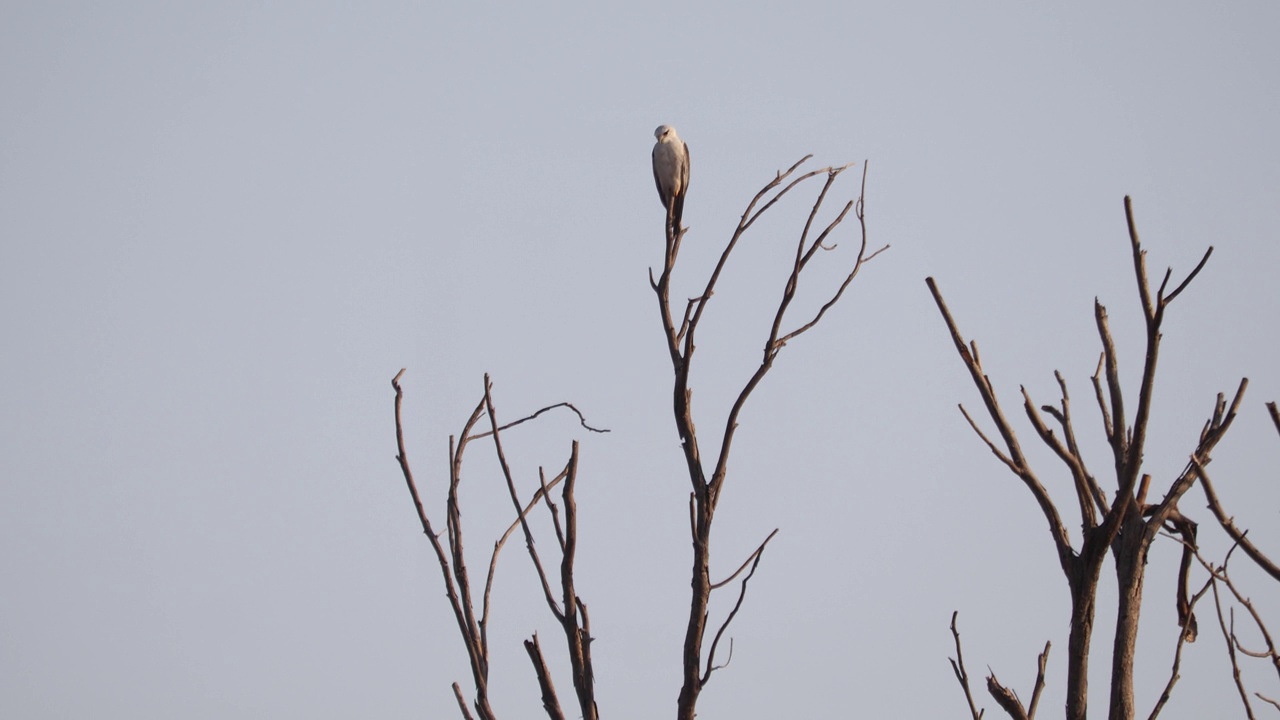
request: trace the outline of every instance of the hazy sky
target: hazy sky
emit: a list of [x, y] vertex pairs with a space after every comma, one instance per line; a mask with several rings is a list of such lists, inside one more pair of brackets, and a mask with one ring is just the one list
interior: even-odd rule
[[[1212, 465], [1221, 496], [1256, 543], [1280, 553], [1280, 443], [1262, 403], [1279, 399], [1280, 11], [1273, 3], [1063, 3], [640, 3], [605, 5], [3, 2], [0, 14], [0, 716], [18, 718], [457, 717], [450, 682], [470, 688], [465, 653], [394, 457], [391, 377], [405, 367], [405, 418], [417, 480], [441, 526], [448, 435], [459, 431], [491, 372], [501, 418], [567, 399], [612, 433], [589, 436], [566, 414], [510, 436], [512, 461], [528, 494], [539, 466], [559, 467], [573, 438], [581, 439], [579, 589], [592, 611], [598, 702], [606, 718], [661, 718], [674, 712], [688, 591], [687, 481], [670, 415], [670, 369], [647, 272], [661, 261], [663, 216], [648, 167], [655, 125], [672, 123], [691, 147], [692, 177], [676, 297], [692, 296], [751, 195], [780, 169], [813, 152], [813, 166], [869, 161], [866, 208], [872, 244], [888, 244], [819, 328], [789, 346], [746, 410], [716, 528], [713, 576], [729, 573], [772, 528], [779, 528], [733, 629], [734, 659], [704, 691], [699, 717], [962, 717], [966, 707], [948, 665], [950, 612], [959, 609], [971, 673], [991, 669], [1028, 699], [1038, 651], [1054, 642], [1043, 714], [1061, 712], [1069, 596], [1034, 500], [967, 428], [955, 405], [981, 406], [923, 283], [934, 275], [1014, 417], [1019, 384], [1051, 403], [1059, 368], [1072, 388], [1080, 431], [1100, 476], [1109, 463], [1089, 385], [1099, 352], [1091, 309], [1096, 296], [1109, 307], [1129, 388], [1135, 391], [1143, 346], [1121, 198], [1132, 194], [1152, 273], [1186, 273], [1213, 244], [1209, 267], [1169, 311], [1147, 469], [1165, 487], [1185, 461], [1217, 395], [1251, 378], [1243, 413]], [[799, 197], [747, 238], [707, 312], [694, 377], [696, 418], [709, 443], [758, 354], [806, 206]], [[491, 640], [493, 706], [503, 717], [537, 717], [542, 710], [520, 641], [535, 630], [558, 658], [560, 644], [520, 544], [510, 544], [498, 569]], [[1144, 717], [1166, 679], [1173, 645], [1176, 544], [1160, 540], [1149, 564], [1137, 693]], [[1203, 609], [1201, 641], [1188, 648], [1168, 718], [1201, 717], [1239, 709], [1211, 609]], [[493, 464], [477, 444], [462, 498], [474, 573], [511, 515]], [[1095, 710], [1105, 703], [1114, 585], [1106, 567], [1092, 667]], [[805, 301], [815, 303], [852, 258], [851, 229], [823, 256]], [[1070, 519], [1069, 476], [1038, 447], [1031, 458]], [[1276, 617], [1280, 592], [1236, 560], [1245, 589]], [[1225, 549], [1196, 489], [1182, 509], [1199, 521], [1211, 555]], [[1252, 688], [1276, 696], [1275, 674], [1252, 666]], [[572, 683], [561, 665], [555, 680], [567, 705]]]

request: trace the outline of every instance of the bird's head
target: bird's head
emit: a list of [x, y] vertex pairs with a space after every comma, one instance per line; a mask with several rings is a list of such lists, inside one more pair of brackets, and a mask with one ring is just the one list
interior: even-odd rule
[[654, 132], [655, 138], [659, 141], [663, 141], [669, 137], [673, 138], [677, 137], [676, 131], [673, 127], [666, 125], [659, 125]]

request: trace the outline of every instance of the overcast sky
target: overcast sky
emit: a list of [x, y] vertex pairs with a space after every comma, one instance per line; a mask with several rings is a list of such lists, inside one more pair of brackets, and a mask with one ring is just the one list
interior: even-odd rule
[[[1109, 307], [1129, 390], [1134, 392], [1144, 350], [1121, 199], [1131, 194], [1153, 274], [1183, 276], [1213, 244], [1209, 266], [1169, 310], [1146, 470], [1165, 488], [1182, 466], [1217, 395], [1251, 379], [1243, 411], [1212, 465], [1222, 499], [1255, 542], [1280, 554], [1280, 443], [1263, 403], [1280, 399], [1280, 242], [1280, 10], [1272, 3], [856, 3], [444, 4], [440, 3], [1, 3], [0, 17], [0, 716], [18, 718], [457, 717], [450, 682], [472, 694], [462, 643], [396, 463], [390, 379], [403, 367], [409, 456], [435, 522], [442, 526], [448, 435], [459, 432], [491, 373], [501, 419], [570, 400], [609, 435], [589, 435], [566, 413], [510, 434], [512, 460], [525, 493], [581, 439], [579, 590], [592, 612], [598, 705], [607, 718], [661, 718], [674, 712], [688, 593], [687, 481], [670, 415], [671, 370], [647, 273], [661, 262], [663, 217], [648, 166], [655, 125], [672, 123], [691, 148], [692, 172], [676, 297], [693, 296], [752, 193], [809, 152], [812, 167], [859, 162], [836, 192], [851, 199], [865, 160], [870, 242], [888, 245], [818, 328], [789, 346], [746, 410], [716, 528], [713, 576], [728, 574], [772, 528], [779, 528], [733, 628], [734, 657], [703, 692], [700, 717], [960, 717], [967, 711], [948, 664], [950, 612], [958, 609], [971, 673], [993, 670], [1028, 699], [1038, 651], [1053, 641], [1043, 714], [1062, 708], [1069, 597], [1035, 501], [967, 428], [955, 405], [982, 408], [923, 282], [934, 275], [1030, 447], [1035, 436], [1015, 408], [1019, 384], [1048, 404], [1060, 369], [1075, 396], [1079, 431], [1105, 487], [1109, 463], [1089, 385], [1100, 352], [1091, 310], [1095, 296]], [[747, 237], [707, 312], [693, 375], [696, 418], [708, 444], [756, 361], [807, 205], [798, 196]], [[499, 563], [491, 630], [493, 707], [504, 717], [536, 717], [542, 710], [520, 641], [535, 630], [559, 658], [559, 640], [519, 543]], [[1148, 569], [1136, 692], [1143, 717], [1166, 681], [1173, 643], [1177, 545], [1160, 539]], [[1207, 717], [1239, 708], [1212, 612], [1206, 609], [1166, 717]], [[462, 497], [472, 570], [478, 573], [511, 513], [493, 464], [477, 443]], [[1107, 565], [1095, 639], [1094, 706], [1105, 705], [1114, 585]], [[852, 259], [855, 235], [847, 228], [800, 300], [814, 306]], [[1039, 447], [1030, 457], [1071, 519], [1069, 476]], [[1236, 559], [1240, 581], [1275, 619], [1280, 592]], [[1181, 508], [1200, 522], [1210, 555], [1226, 550], [1196, 489]], [[1249, 667], [1251, 687], [1276, 697], [1275, 673]], [[567, 704], [572, 683], [560, 665], [555, 678]]]

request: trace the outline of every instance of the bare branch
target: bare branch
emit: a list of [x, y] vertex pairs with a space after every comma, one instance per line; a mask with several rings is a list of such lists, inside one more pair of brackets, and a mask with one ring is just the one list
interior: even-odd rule
[[1237, 528], [1232, 518], [1226, 514], [1214, 490], [1213, 485], [1203, 466], [1193, 458], [1192, 464], [1208, 503], [1209, 508], [1224, 530], [1256, 564], [1275, 579], [1280, 581], [1280, 568], [1266, 555], [1247, 539], [1246, 534]]
[[[1102, 416], [1103, 428], [1108, 441], [1111, 442], [1115, 430], [1102, 385], [1102, 376], [1106, 355], [1105, 351], [1099, 354], [1099, 362], [1094, 374], [1091, 379], [1095, 392], [1096, 401]], [[1101, 508], [1105, 511], [1105, 507]]]
[[954, 673], [964, 692], [970, 711], [972, 720], [981, 720], [985, 710], [979, 710], [976, 706], [971, 691], [967, 671], [964, 665], [960, 637], [957, 627], [958, 611], [953, 611], [950, 628], [953, 635], [956, 651], [956, 658], [950, 660]]
[[[713, 641], [708, 652], [705, 671], [701, 679], [701, 684], [705, 686], [714, 670], [721, 666], [714, 666], [714, 660], [717, 647], [724, 633], [740, 609], [745, 598], [748, 583], [753, 576], [762, 558], [763, 552], [770, 540], [777, 534], [778, 530], [774, 529], [752, 555], [754, 558], [751, 563], [751, 567], [748, 573], [741, 582], [739, 596], [734, 606], [715, 634]], [[735, 572], [731, 579], [739, 573]]]
[[[1093, 506], [1095, 498], [1091, 486], [1091, 479], [1087, 477], [1081, 458], [1059, 440], [1051, 429], [1047, 427], [1037, 410], [1026, 387], [1020, 387], [1024, 400], [1024, 410], [1033, 427], [1041, 439], [1066, 465], [1072, 476], [1080, 511], [1082, 524], [1086, 532], [1097, 525], [1096, 515]], [[1067, 399], [1065, 391], [1065, 384], [1062, 384], [1064, 412], [1059, 412], [1051, 406], [1045, 406], [1046, 410], [1056, 417], [1064, 427], [1064, 434], [1070, 437], [1070, 427], [1066, 416]]]
[[1224, 397], [1219, 393], [1212, 418], [1201, 431], [1201, 438], [1195, 451], [1183, 471], [1174, 482], [1161, 501], [1150, 515], [1147, 532], [1148, 536], [1153, 536], [1174, 510], [1178, 501], [1190, 488], [1197, 476], [1196, 467], [1208, 464], [1212, 450], [1229, 429], [1237, 416], [1249, 379], [1243, 378], [1229, 408], [1226, 405]]
[[691, 336], [701, 317], [706, 305], [706, 299], [712, 297], [715, 286], [734, 249], [745, 232], [755, 221], [758, 217], [770, 208], [792, 189], [809, 178], [829, 172], [834, 168], [821, 168], [800, 175], [753, 213], [754, 209], [761, 199], [788, 177], [802, 164], [813, 156], [807, 155], [784, 172], [780, 172], [775, 179], [766, 184], [754, 197], [743, 214], [738, 225], [722, 253], [719, 260], [709, 277], [704, 290], [699, 296], [704, 299], [698, 306], [688, 326], [688, 331], [685, 336], [686, 356], [691, 346]]
[[[457, 490], [461, 477], [461, 459], [466, 436], [481, 414], [482, 408], [478, 406], [463, 429], [464, 442], [455, 449], [453, 439], [450, 439], [450, 484], [447, 503], [447, 517], [449, 552], [442, 546], [425, 511], [410, 468], [404, 441], [402, 414], [403, 391], [399, 381], [406, 371], [402, 369], [392, 380], [395, 396], [394, 407], [398, 460], [424, 531], [439, 561], [447, 595], [467, 651], [477, 695], [475, 705], [483, 720], [491, 720], [493, 711], [489, 708], [487, 692], [488, 651], [484, 623], [477, 624], [474, 614], [467, 572], [462, 559], [462, 531], [457, 506]], [[459, 686], [453, 683], [464, 717], [472, 720]]]
[[[1180, 665], [1183, 648], [1189, 640], [1186, 632], [1180, 632], [1176, 646], [1170, 676], [1157, 702], [1147, 720], [1155, 720], [1170, 698], [1174, 687], [1180, 678]], [[1199, 591], [1192, 596], [1188, 604], [1188, 614], [1194, 613], [1194, 607], [1210, 588], [1215, 578], [1211, 575]]]
[[1210, 565], [1197, 553], [1197, 558], [1201, 564], [1209, 569], [1215, 580], [1225, 585], [1235, 598], [1249, 613], [1260, 633], [1266, 649], [1262, 651], [1251, 651], [1245, 648], [1236, 636], [1232, 627], [1231, 639], [1237, 649], [1249, 656], [1268, 659], [1273, 668], [1280, 674], [1280, 655], [1269, 631], [1251, 600], [1242, 594], [1231, 579], [1227, 571], [1227, 564], [1231, 554], [1238, 545], [1234, 545], [1229, 551], [1220, 568], [1214, 568]]
[[995, 456], [1015, 473], [1019, 472], [1018, 466], [995, 445], [986, 435], [969, 414], [961, 403], [958, 406], [963, 416], [973, 430], [988, 447]]
[[1236, 645], [1234, 641], [1234, 634], [1228, 627], [1223, 615], [1221, 601], [1215, 582], [1212, 587], [1220, 628], [1226, 644], [1231, 666], [1233, 679], [1246, 712], [1246, 716], [1251, 720], [1255, 718], [1248, 698], [1248, 694], [1243, 684], [1236, 654]]
[[1161, 294], [1160, 303], [1166, 306], [1174, 300], [1190, 283], [1199, 273], [1203, 269], [1212, 253], [1214, 248], [1210, 246], [1196, 266], [1171, 294], [1167, 296], [1163, 296], [1163, 286], [1161, 289]]
[[468, 708], [460, 687], [458, 683], [454, 682], [452, 685], [460, 710], [465, 720], [474, 720]]
[[559, 622], [564, 620], [566, 610], [559, 607], [554, 599], [548, 578], [536, 550], [532, 531], [528, 524], [526, 515], [522, 510], [518, 492], [515, 487], [514, 479], [501, 442], [501, 429], [498, 425], [491, 392], [492, 386], [486, 373], [484, 401], [490, 421], [491, 432], [489, 434], [493, 439], [495, 452], [521, 527], [525, 536], [527, 549], [538, 575], [548, 607]]
[[[560, 480], [568, 476], [570, 468], [569, 464], [549, 485], [546, 481], [543, 469], [539, 467], [540, 493], [552, 519], [558, 543], [563, 553], [566, 543], [556, 504], [551, 500], [549, 490]], [[531, 502], [537, 502], [537, 493]]]
[[[1007, 460], [996, 450], [994, 445], [979, 432], [988, 445], [1020, 478], [1031, 492], [1045, 517], [1058, 554], [1060, 566], [1069, 579], [1075, 576], [1074, 564], [1076, 555], [1056, 507], [1046, 490], [1027, 464], [1014, 430], [1005, 416], [989, 380], [985, 374], [978, 358], [976, 344], [967, 345], [956, 324], [933, 278], [928, 276], [926, 282], [950, 332], [955, 346], [986, 406], [989, 414], [1001, 435], [1008, 450]], [[973, 428], [977, 430], [976, 423], [964, 413]]]
[[1045, 648], [1042, 653], [1038, 656], [1037, 671], [1037, 675], [1031, 701], [1028, 710], [1028, 720], [1034, 720], [1038, 704], [1043, 690], [1045, 686], [1045, 679], [1047, 662], [1051, 646], [1050, 642], [1046, 641]]
[[1129, 429], [1126, 424], [1123, 394], [1120, 386], [1118, 364], [1114, 342], [1110, 333], [1107, 313], [1105, 307], [1095, 299], [1095, 319], [1100, 338], [1103, 345], [1103, 366], [1109, 392], [1110, 407], [1103, 401], [1099, 386], [1099, 402], [1105, 414], [1112, 418], [1108, 440], [1113, 450], [1114, 462], [1118, 475], [1123, 475], [1129, 447]]
[[1015, 720], [1029, 720], [1029, 716], [1015, 692], [1001, 684], [992, 671], [987, 678], [987, 688], [989, 693], [1007, 714]]
[[956, 348], [982, 398], [1008, 449], [1009, 464], [1018, 472], [1026, 466], [1025, 460], [1015, 434], [1004, 416], [989, 380], [983, 371], [978, 356], [976, 344], [971, 348], [967, 345], [956, 324], [933, 278], [928, 276], [926, 282], [949, 330]]
[[1145, 265], [1145, 253], [1141, 248], [1140, 242], [1132, 207], [1132, 199], [1128, 196], [1124, 197], [1124, 206], [1136, 274], [1139, 280], [1138, 284], [1141, 301], [1145, 316], [1149, 325], [1154, 321], [1156, 311], [1151, 299], [1147, 281], [1147, 275]]
[[560, 707], [553, 683], [539, 644], [537, 635], [535, 632], [531, 639], [523, 641], [524, 646], [534, 667], [541, 691], [543, 706], [549, 718], [553, 720], [564, 720], [565, 717]]
[[[856, 204], [856, 215], [861, 227], [861, 245], [853, 268], [834, 294], [820, 308], [812, 319], [774, 342], [775, 347], [780, 347], [816, 325], [827, 311], [838, 302], [846, 288], [850, 285], [864, 264], [870, 261], [889, 248], [887, 244], [867, 255], [867, 232], [863, 209], [864, 203], [867, 166], [864, 162], [864, 170], [860, 194]], [[802, 262], [807, 263], [808, 259], [817, 248], [834, 249], [835, 246], [825, 247], [822, 242], [836, 225], [842, 221], [849, 208], [847, 205], [845, 209], [828, 227], [815, 242]], [[819, 205], [814, 205], [815, 214]]]
[[720, 582], [711, 584], [709, 589], [714, 590], [724, 586], [733, 581], [750, 564], [757, 559], [763, 551], [770, 540], [780, 531], [776, 527], [766, 538], [759, 547], [744, 560], [743, 564], [729, 576]]
[[994, 672], [989, 671], [987, 679], [987, 688], [989, 693], [1007, 714], [1016, 720], [1033, 720], [1045, 683], [1045, 677], [1047, 662], [1051, 644], [1047, 641], [1044, 649], [1039, 655], [1037, 661], [1037, 675], [1029, 709], [1024, 708], [1016, 692], [1006, 687], [999, 682]]
[[[542, 484], [540, 488], [525, 506], [516, 520], [512, 522], [507, 529], [496, 543], [491, 558], [485, 587], [481, 625], [487, 628], [487, 622], [489, 617], [491, 592], [496, 572], [497, 561], [501, 550], [515, 529], [522, 526], [530, 512], [540, 499], [545, 499], [550, 508], [554, 520], [556, 516], [555, 507], [548, 497], [549, 490], [557, 485], [564, 479], [567, 472], [563, 472], [549, 483], [542, 477]], [[556, 529], [559, 536], [559, 523], [556, 519]]]
[[[598, 429], [588, 425], [583, 414], [573, 404], [566, 402], [560, 402], [540, 409], [529, 415], [498, 427], [496, 431], [503, 431], [532, 420], [549, 411], [561, 407], [569, 408], [578, 418], [582, 427], [593, 433], [609, 433], [610, 429]], [[490, 436], [493, 430], [474, 435], [471, 439], [481, 439]]]
[[1083, 484], [1087, 495], [1092, 496], [1098, 511], [1105, 512], [1108, 505], [1105, 493], [1092, 474], [1087, 469], [1084, 458], [1076, 439], [1070, 409], [1070, 400], [1065, 379], [1060, 372], [1055, 370], [1055, 376], [1060, 388], [1061, 410], [1046, 405], [1044, 409], [1055, 417], [1061, 425], [1069, 454], [1075, 459], [1080, 475], [1076, 479], [1078, 485]]
[[744, 213], [739, 227], [743, 230], [748, 228], [773, 205], [792, 189], [803, 182], [813, 177], [835, 170], [843, 170], [851, 165], [846, 165], [839, 168], [827, 167], [809, 171], [795, 178], [773, 197], [757, 210], [751, 212], [760, 199], [770, 190], [780, 185], [782, 181], [788, 177], [802, 164], [813, 156], [807, 155], [785, 171], [780, 171], [775, 178], [766, 185], [749, 204], [747, 209]]
[[590, 644], [593, 639], [590, 634], [590, 623], [586, 605], [576, 593], [574, 573], [577, 543], [577, 508], [574, 494], [577, 474], [578, 442], [574, 440], [562, 496], [562, 502], [565, 508], [565, 541], [561, 563], [561, 581], [562, 599], [565, 613], [561, 623], [566, 639], [575, 688], [583, 720], [598, 720], [598, 711], [594, 697], [594, 675]]

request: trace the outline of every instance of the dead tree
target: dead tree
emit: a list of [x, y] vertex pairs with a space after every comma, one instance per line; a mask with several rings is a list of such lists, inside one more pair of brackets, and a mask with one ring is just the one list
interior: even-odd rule
[[[814, 327], [839, 300], [863, 265], [888, 247], [869, 252], [864, 211], [865, 165], [858, 199], [848, 201], [835, 217], [824, 225], [817, 220], [830, 188], [849, 166], [823, 168], [796, 175], [797, 169], [812, 156], [807, 156], [767, 183], [747, 206], [714, 267], [697, 295], [673, 309], [671, 297], [671, 283], [685, 229], [672, 222], [668, 211], [663, 269], [656, 279], [650, 270], [650, 282], [657, 299], [661, 322], [674, 373], [673, 414], [691, 487], [689, 506], [693, 559], [691, 571], [691, 603], [682, 656], [682, 680], [677, 713], [678, 720], [693, 720], [699, 695], [716, 669], [716, 652], [727, 628], [742, 605], [748, 583], [776, 529], [730, 575], [714, 583], [711, 578], [711, 547], [713, 519], [728, 476], [728, 463], [739, 416], [750, 395], [768, 373], [783, 346]], [[718, 445], [710, 465], [704, 463], [693, 414], [691, 377], [697, 333], [729, 258], [751, 225], [786, 195], [809, 179], [826, 177], [795, 243], [794, 260], [765, 338], [758, 367], [739, 392], [728, 413], [724, 429], [711, 441]], [[842, 283], [814, 313], [803, 322], [787, 324], [788, 314], [805, 270], [820, 250], [834, 250], [833, 233], [852, 211], [860, 226], [856, 254]], [[703, 646], [708, 628], [708, 605], [712, 593], [741, 577], [737, 601], [718, 627], [704, 658]]]
[[[1067, 653], [1066, 717], [1075, 720], [1086, 718], [1088, 668], [1099, 577], [1107, 551], [1113, 556], [1119, 592], [1115, 635], [1112, 642], [1109, 717], [1113, 720], [1129, 720], [1135, 713], [1133, 690], [1134, 653], [1143, 594], [1144, 575], [1149, 547], [1163, 528], [1178, 535], [1186, 550], [1178, 588], [1179, 632], [1173, 677], [1150, 717], [1159, 713], [1176, 678], [1183, 642], [1195, 639], [1194, 603], [1210, 588], [1208, 584], [1192, 597], [1187, 592], [1187, 567], [1196, 548], [1195, 524], [1179, 512], [1178, 504], [1197, 479], [1202, 480], [1213, 450], [1234, 421], [1248, 382], [1243, 378], [1230, 403], [1220, 394], [1184, 469], [1169, 481], [1159, 499], [1150, 493], [1153, 479], [1141, 471], [1146, 442], [1165, 312], [1204, 267], [1212, 252], [1210, 247], [1192, 271], [1172, 289], [1169, 269], [1153, 294], [1130, 200], [1125, 197], [1125, 208], [1139, 300], [1145, 321], [1146, 346], [1141, 378], [1132, 416], [1120, 382], [1119, 359], [1104, 306], [1095, 299], [1095, 321], [1103, 350], [1092, 383], [1105, 435], [1111, 450], [1112, 497], [1089, 469], [1076, 439], [1066, 380], [1055, 371], [1060, 393], [1059, 404], [1037, 406], [1024, 386], [1021, 390], [1023, 410], [1038, 437], [1062, 462], [1071, 478], [1081, 523], [1081, 545], [1074, 547], [1058, 508], [1024, 454], [1014, 430], [981, 363], [977, 343], [965, 341], [933, 278], [925, 280], [1000, 438], [993, 440], [962, 405], [961, 413], [989, 449], [1030, 490], [1046, 520], [1070, 592], [1071, 618]], [[1035, 712], [1026, 713], [1006, 702], [1012, 694], [991, 676], [988, 680], [989, 691], [1012, 717], [1029, 717]], [[956, 674], [968, 696], [967, 678], [959, 661], [955, 661]], [[1037, 690], [1044, 677], [1042, 656]]]
[[[593, 720], [599, 717], [594, 696], [592, 660], [590, 650], [590, 622], [586, 604], [577, 593], [574, 578], [574, 562], [577, 543], [577, 512], [574, 496], [578, 463], [578, 441], [573, 441], [565, 467], [549, 481], [540, 468], [539, 486], [527, 503], [522, 501], [502, 445], [501, 433], [559, 407], [575, 412], [584, 428], [593, 432], [609, 432], [589, 426], [578, 409], [568, 403], [553, 404], [512, 422], [499, 425], [494, 405], [490, 378], [485, 375], [483, 396], [457, 436], [449, 438], [449, 477], [445, 508], [446, 531], [443, 545], [424, 506], [407, 457], [401, 411], [403, 393], [400, 382], [404, 369], [394, 377], [397, 458], [421, 525], [438, 559], [447, 595], [467, 651], [475, 695], [472, 705], [481, 720], [493, 720], [496, 716], [489, 702], [489, 638], [490, 598], [500, 551], [517, 527], [521, 528], [548, 607], [564, 633], [579, 712], [576, 717]], [[464, 551], [464, 536], [458, 494], [463, 475], [465, 452], [471, 442], [490, 438], [517, 517], [493, 547], [478, 613]], [[560, 554], [558, 580], [553, 583], [536, 549], [528, 519], [534, 507], [541, 502], [551, 517]], [[544, 709], [552, 720], [565, 718], [536, 634], [523, 642], [539, 682]], [[473, 720], [461, 687], [456, 681], [452, 686], [464, 719]], [[565, 512], [563, 523], [550, 491], [558, 485], [563, 485], [561, 497]], [[487, 417], [487, 431], [476, 427]]]
[[[747, 587], [775, 530], [735, 570], [718, 583], [710, 580], [711, 523], [726, 480], [730, 450], [741, 410], [786, 344], [814, 327], [842, 296], [864, 264], [888, 247], [869, 253], [861, 192], [814, 235], [815, 225], [829, 190], [847, 166], [822, 168], [793, 177], [808, 156], [766, 184], [750, 202], [699, 295], [686, 303], [677, 326], [670, 299], [671, 280], [684, 232], [668, 207], [664, 267], [657, 280], [650, 272], [675, 373], [674, 402], [675, 420], [693, 489], [689, 508], [693, 544], [692, 601], [683, 654], [683, 681], [678, 703], [678, 718], [693, 720], [698, 695], [716, 669], [716, 654], [720, 642], [744, 600]], [[459, 683], [452, 685], [461, 713], [468, 720], [496, 718], [489, 697], [489, 638], [490, 596], [500, 550], [517, 527], [521, 529], [548, 608], [564, 631], [580, 718], [595, 720], [599, 717], [594, 696], [589, 614], [576, 590], [574, 572], [577, 531], [574, 492], [578, 463], [578, 445], [575, 440], [564, 468], [550, 481], [540, 469], [539, 486], [527, 502], [523, 502], [503, 449], [501, 433], [561, 406], [576, 413], [583, 426], [594, 432], [574, 406], [560, 402], [512, 422], [499, 424], [493, 402], [491, 382], [486, 374], [483, 396], [458, 436], [450, 436], [445, 542], [441, 541], [425, 509], [408, 460], [403, 437], [401, 371], [393, 380], [398, 460], [421, 526], [438, 558], [446, 592], [470, 660], [474, 697], [469, 706]], [[761, 362], [732, 405], [713, 468], [704, 468], [692, 413], [690, 375], [697, 331], [729, 257], [753, 223], [801, 183], [824, 175], [826, 179], [813, 203], [796, 245], [796, 253], [765, 341]], [[477, 601], [466, 564], [458, 490], [463, 477], [463, 455], [471, 442], [489, 437], [515, 512], [515, 520], [494, 546], [482, 595]], [[859, 223], [856, 255], [843, 281], [803, 323], [783, 326], [804, 272], [819, 250], [835, 250], [834, 233], [852, 210]], [[560, 552], [559, 576], [553, 583], [534, 545], [528, 516], [539, 503], [548, 509]], [[565, 718], [536, 634], [524, 643], [540, 685], [545, 713], [554, 720]], [[702, 648], [707, 629], [710, 593], [739, 580], [738, 601], [718, 626], [704, 660]], [[550, 491], [562, 484], [563, 523]], [[486, 417], [488, 430], [477, 429]]]

